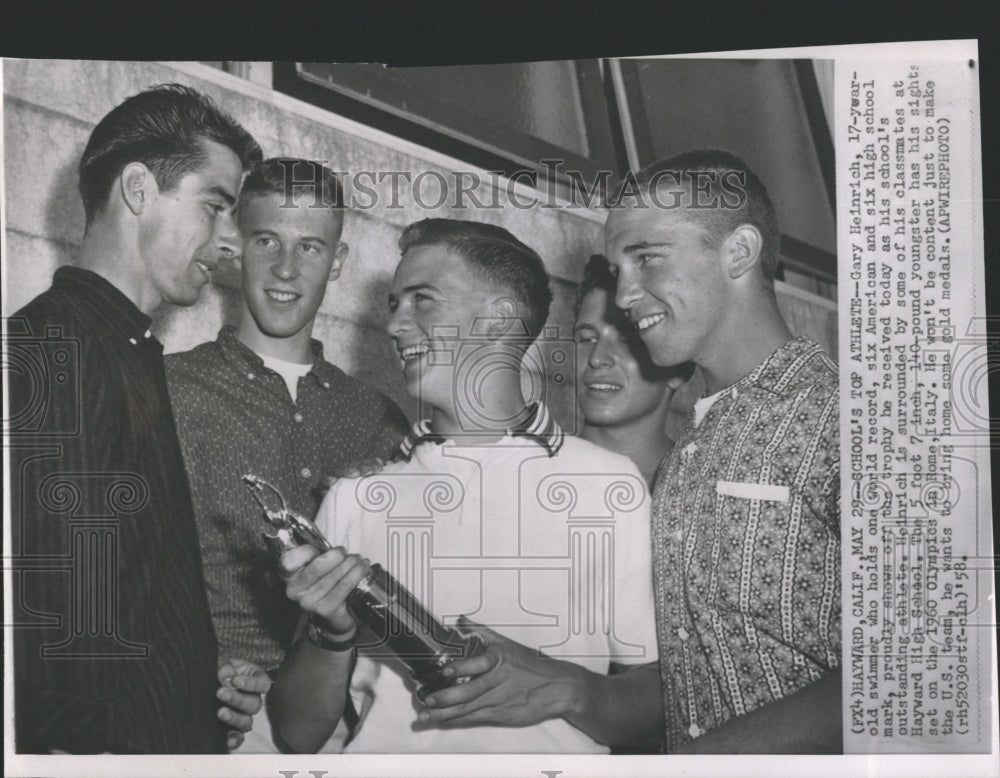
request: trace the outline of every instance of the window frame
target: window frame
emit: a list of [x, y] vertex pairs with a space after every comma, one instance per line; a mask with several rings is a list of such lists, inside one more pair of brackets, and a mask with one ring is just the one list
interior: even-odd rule
[[[632, 165], [628, 149], [649, 148], [650, 142], [641, 103], [613, 78], [615, 69], [633, 66], [628, 58], [572, 60], [584, 73], [578, 77], [586, 132], [593, 144], [599, 143], [615, 157], [610, 166], [516, 131], [510, 131], [537, 155], [537, 161], [505, 149], [496, 142], [496, 135], [482, 140], [374, 99], [367, 100], [352, 91], [302, 75], [298, 62], [273, 62], [273, 89], [365, 125], [507, 177], [523, 176], [526, 170], [533, 172], [535, 185], [541, 187], [550, 179], [551, 168], [540, 163], [544, 160], [563, 160], [563, 166], [556, 169], [556, 184], [573, 187], [580, 182], [566, 174], [572, 170], [591, 182], [601, 170], [611, 169], [609, 184], [619, 180]], [[810, 60], [795, 59], [794, 65], [810, 128], [836, 226], [834, 146]], [[837, 259], [835, 254], [782, 232], [778, 278], [783, 279], [782, 266], [836, 288]], [[604, 117], [595, 117], [594, 106], [600, 106], [606, 111]]]
[[[577, 171], [590, 181], [601, 170], [610, 168], [612, 181], [624, 174], [622, 146], [615, 134], [617, 116], [596, 117], [595, 106], [602, 106], [610, 115], [615, 107], [608, 104], [603, 72], [599, 60], [573, 60], [580, 73], [577, 78], [583, 110], [584, 127], [592, 147], [600, 147], [613, 156], [610, 166], [599, 160], [577, 154], [556, 145], [515, 130], [491, 132], [487, 127], [486, 138], [474, 138], [460, 131], [375, 99], [366, 99], [355, 92], [332, 84], [322, 83], [302, 72], [298, 62], [275, 62], [273, 68], [273, 89], [366, 125], [467, 162], [471, 165], [511, 177], [524, 174], [525, 170], [533, 172], [539, 184], [545, 182], [551, 169], [556, 167], [556, 180], [563, 185], [573, 183], [566, 171]], [[523, 148], [529, 149], [534, 159], [502, 147], [504, 135], [516, 138]], [[545, 167], [541, 160], [562, 160], [562, 166]]]

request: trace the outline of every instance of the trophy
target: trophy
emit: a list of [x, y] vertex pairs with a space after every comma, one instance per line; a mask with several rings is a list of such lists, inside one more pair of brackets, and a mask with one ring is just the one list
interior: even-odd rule
[[[401, 660], [416, 683], [418, 698], [455, 684], [464, 682], [469, 679], [443, 676], [443, 669], [455, 660], [476, 655], [486, 647], [478, 636], [467, 636], [438, 622], [416, 599], [412, 594], [378, 564], [373, 564], [367, 574], [347, 597], [346, 604], [355, 619], [365, 626]], [[265, 520], [263, 539], [276, 556], [301, 545], [308, 544], [322, 552], [334, 548], [311, 521], [290, 510], [282, 493], [274, 486], [259, 476], [248, 474], [241, 479], [264, 512]]]

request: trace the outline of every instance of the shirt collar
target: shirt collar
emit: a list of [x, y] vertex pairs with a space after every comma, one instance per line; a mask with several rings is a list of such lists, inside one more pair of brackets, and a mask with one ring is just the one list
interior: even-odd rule
[[[265, 368], [263, 360], [260, 356], [236, 337], [234, 325], [225, 325], [220, 330], [216, 343], [223, 356], [228, 360], [247, 369], [261, 370]], [[337, 378], [336, 369], [324, 359], [322, 342], [312, 338], [310, 342], [315, 361], [310, 371], [327, 389], [331, 382]]]
[[825, 353], [820, 344], [808, 338], [800, 336], [791, 339], [774, 352], [736, 385], [753, 385], [777, 394], [782, 393], [804, 364], [817, 356]]
[[135, 345], [143, 340], [153, 338], [150, 329], [151, 317], [143, 313], [124, 293], [105, 278], [97, 273], [86, 269], [72, 266], [60, 266], [53, 275], [53, 288], [59, 288], [81, 294], [86, 302], [107, 325]]
[[[521, 425], [507, 432], [509, 436], [526, 438], [544, 447], [550, 457], [555, 456], [564, 442], [564, 431], [548, 410], [544, 403], [537, 402], [529, 405], [530, 415]], [[399, 449], [402, 456], [408, 461], [416, 447], [423, 443], [442, 443], [446, 440], [445, 436], [432, 432], [429, 419], [422, 419], [414, 424], [401, 443]]]
[[816, 357], [825, 355], [825, 351], [821, 345], [808, 337], [798, 336], [789, 340], [755, 367], [752, 371], [727, 387], [710, 396], [704, 396], [696, 402], [689, 415], [689, 419], [694, 427], [698, 427], [711, 409], [724, 400], [735, 400], [743, 390], [755, 387], [773, 394], [782, 395], [792, 382], [802, 366]]

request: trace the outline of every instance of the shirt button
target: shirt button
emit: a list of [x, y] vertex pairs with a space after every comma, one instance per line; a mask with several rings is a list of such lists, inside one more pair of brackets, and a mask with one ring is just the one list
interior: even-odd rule
[[251, 380], [255, 379], [256, 375], [252, 372], [251, 372], [247, 374], [247, 379]]
[[297, 412], [293, 414], [293, 418], [295, 422], [300, 423], [303, 421], [303, 417], [301, 413]]
[[312, 476], [312, 472], [310, 468], [304, 466], [300, 472], [301, 476], [306, 480]]
[[150, 338], [152, 334], [151, 331], [152, 330], [147, 329], [144, 334], [144, 338]]
[[323, 388], [328, 389], [330, 388], [330, 383], [327, 381], [323, 381], [322, 384]]
[[692, 723], [688, 730], [688, 731], [692, 738], [696, 738], [702, 734], [700, 727], [696, 724]]
[[129, 341], [132, 345], [137, 345], [137, 341], [135, 338], [131, 337], [130, 336]]

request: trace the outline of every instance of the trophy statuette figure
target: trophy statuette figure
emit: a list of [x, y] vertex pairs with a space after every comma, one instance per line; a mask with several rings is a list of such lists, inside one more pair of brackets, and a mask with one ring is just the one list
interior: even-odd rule
[[[444, 667], [456, 660], [476, 655], [484, 649], [484, 643], [476, 636], [467, 636], [438, 622], [416, 599], [413, 595], [380, 565], [374, 563], [367, 574], [347, 597], [347, 607], [358, 622], [368, 628], [376, 640], [372, 645], [385, 644], [405, 665], [416, 684], [418, 698], [468, 679], [448, 677], [443, 674]], [[313, 522], [289, 509], [283, 494], [269, 482], [257, 475], [247, 474], [241, 479], [264, 512], [263, 539], [276, 556], [306, 543], [321, 552], [334, 548]]]

